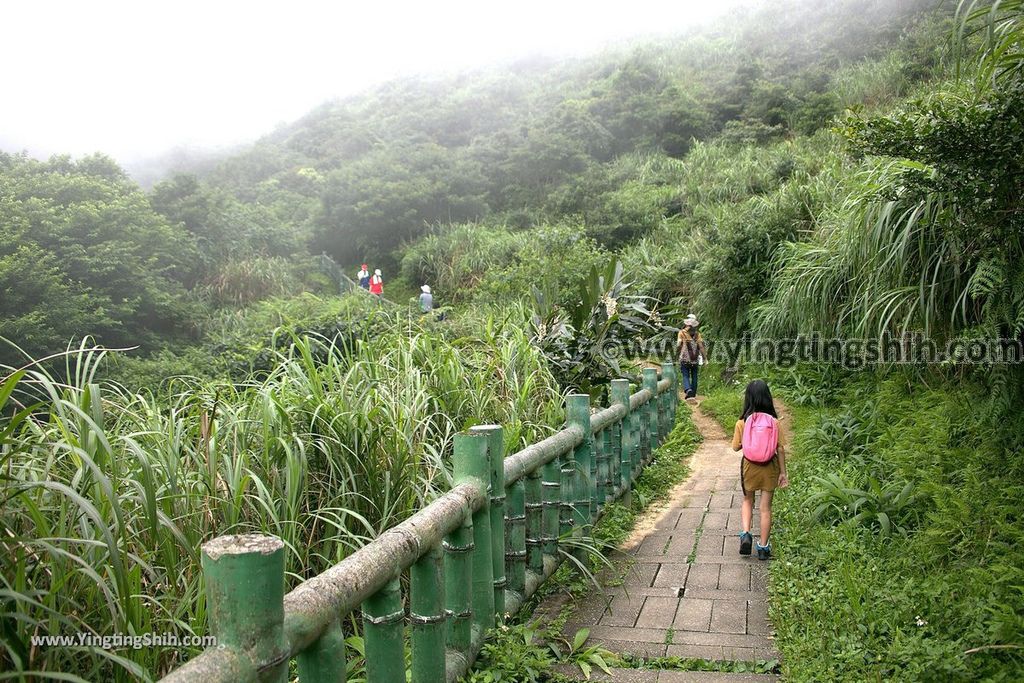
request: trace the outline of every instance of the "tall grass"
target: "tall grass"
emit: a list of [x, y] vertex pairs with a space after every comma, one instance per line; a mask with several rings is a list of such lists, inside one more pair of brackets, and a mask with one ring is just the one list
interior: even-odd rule
[[[1024, 675], [1024, 609], [1022, 545], [1020, 436], [1020, 416], [1001, 416], [996, 422], [980, 408], [989, 399], [987, 386], [969, 380], [943, 381], [939, 373], [902, 368], [888, 373], [852, 373], [829, 387], [815, 386], [818, 408], [794, 408], [796, 434], [791, 469], [793, 486], [777, 499], [776, 545], [779, 561], [771, 567], [770, 602], [787, 680], [1020, 681]], [[770, 380], [793, 408], [793, 395], [781, 378]]]
[[448, 455], [454, 433], [478, 421], [505, 424], [510, 449], [546, 435], [561, 418], [560, 394], [542, 359], [515, 320], [488, 319], [481, 339], [451, 338], [383, 312], [387, 332], [343, 342], [295, 335], [267, 376], [238, 383], [177, 379], [168, 396], [134, 393], [117, 384], [96, 382], [103, 352], [82, 352], [67, 369], [65, 382], [37, 369], [7, 377], [0, 386], [0, 468], [3, 484], [0, 620], [3, 646], [0, 668], [45, 678], [68, 671], [85, 680], [134, 680], [165, 672], [188, 653], [156, 649], [105, 651], [89, 648], [37, 648], [29, 642], [36, 634], [205, 632], [206, 615], [198, 557], [199, 544], [216, 535], [258, 530], [282, 537], [287, 549], [286, 569], [290, 583], [324, 570], [449, 486]]
[[402, 278], [415, 285], [430, 284], [438, 301], [477, 304], [485, 307], [512, 305], [529, 295], [532, 287], [536, 286], [568, 302], [574, 298], [578, 279], [585, 276], [593, 266], [602, 266], [607, 262], [608, 254], [578, 223], [560, 223], [535, 227], [528, 231], [513, 232], [506, 227], [483, 224], [454, 224], [438, 227], [435, 232], [408, 246], [402, 260]]

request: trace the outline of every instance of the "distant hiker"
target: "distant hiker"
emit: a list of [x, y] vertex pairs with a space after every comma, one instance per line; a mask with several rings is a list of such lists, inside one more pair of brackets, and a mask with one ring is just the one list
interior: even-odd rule
[[732, 446], [734, 451], [743, 450], [740, 482], [744, 497], [741, 509], [740, 555], [750, 555], [753, 541], [751, 532], [752, 518], [756, 492], [761, 490], [760, 515], [760, 540], [757, 544], [758, 559], [767, 560], [771, 554], [770, 535], [772, 520], [772, 502], [774, 489], [788, 487], [784, 445], [781, 438], [778, 419], [769, 388], [764, 380], [753, 380], [746, 388], [742, 415], [735, 425]]
[[373, 295], [382, 296], [383, 292], [383, 280], [380, 269], [375, 269], [373, 276], [369, 280], [369, 290]]
[[371, 277], [368, 268], [367, 264], [363, 263], [357, 275], [358, 282], [360, 287], [367, 290], [370, 288], [370, 281]]
[[685, 398], [694, 398], [697, 393], [698, 368], [706, 362], [706, 350], [704, 341], [698, 330], [699, 322], [695, 315], [691, 313], [687, 317], [677, 336], [677, 356], [682, 374], [682, 379]]
[[422, 314], [430, 313], [433, 309], [433, 299], [430, 286], [429, 285], [421, 285], [421, 293], [419, 296], [419, 306]]

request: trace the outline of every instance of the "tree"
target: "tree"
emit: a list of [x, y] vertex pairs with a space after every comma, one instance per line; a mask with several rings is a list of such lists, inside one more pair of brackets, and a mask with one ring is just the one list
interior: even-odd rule
[[64, 156], [41, 162], [0, 154], [0, 223], [6, 227], [6, 238], [0, 245], [0, 257], [3, 261], [5, 328], [11, 340], [35, 356], [61, 351], [70, 338], [92, 335], [106, 345], [160, 345], [163, 340], [180, 337], [191, 315], [183, 284], [193, 280], [196, 254], [188, 234], [154, 212], [147, 199], [110, 158], [99, 156], [88, 157], [77, 163]]

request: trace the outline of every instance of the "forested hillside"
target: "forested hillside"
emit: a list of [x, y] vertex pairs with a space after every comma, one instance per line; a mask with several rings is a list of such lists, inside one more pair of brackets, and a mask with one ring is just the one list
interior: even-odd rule
[[[685, 37], [622, 48], [616, 52], [566, 62], [526, 61], [501, 69], [446, 78], [393, 82], [360, 96], [327, 104], [218, 167], [207, 180], [247, 201], [293, 208], [313, 231], [313, 250], [323, 249], [345, 264], [367, 259], [393, 264], [400, 245], [437, 225], [482, 219], [520, 229], [573, 217], [589, 236], [613, 247], [643, 234], [681, 209], [681, 197], [664, 187], [673, 179], [645, 174], [646, 162], [627, 155], [682, 159], [696, 141], [720, 137], [739, 144], [761, 143], [815, 132], [845, 108], [881, 96], [891, 96], [933, 69], [944, 35], [932, 31], [937, 22], [919, 12], [935, 3], [903, 0], [896, 2], [783, 3], [746, 11]], [[863, 94], [843, 70], [866, 60], [897, 60], [895, 90]]]
[[[0, 338], [0, 470], [4, 483], [0, 668], [41, 679], [56, 671], [90, 680], [153, 679], [195, 652], [182, 650], [37, 649], [30, 639], [38, 633], [206, 631], [198, 545], [214, 535], [257, 530], [285, 538], [289, 586], [334, 564], [450, 486], [453, 434], [477, 423], [502, 422], [508, 449], [525, 446], [561, 425], [564, 394], [581, 390], [603, 404], [611, 378], [635, 378], [639, 366], [621, 350], [672, 343], [683, 313], [699, 314], [715, 362], [701, 372], [707, 410], [732, 429], [745, 379], [765, 377], [792, 410], [795, 434], [790, 489], [780, 494], [769, 609], [783, 660], [765, 665], [790, 680], [1020, 680], [1024, 673], [1022, 468], [1024, 376], [1020, 362], [948, 355], [868, 363], [860, 354], [869, 341], [927, 342], [940, 352], [955, 343], [1024, 344], [1024, 7], [1019, 0], [958, 5], [927, 0], [810, 3], [785, 0], [742, 11], [686, 35], [637, 43], [574, 60], [535, 60], [444, 78], [399, 80], [321, 107], [211, 168], [166, 178], [145, 192], [104, 155], [39, 161], [0, 151]], [[814, 333], [843, 340], [851, 354], [838, 360], [715, 356], [713, 343], [755, 337], [783, 350]], [[338, 264], [350, 273], [364, 260], [385, 270], [384, 300], [339, 294]], [[419, 315], [411, 296], [424, 283], [434, 288], [435, 315]], [[74, 351], [88, 334], [102, 347], [141, 347], [133, 352]]]
[[[520, 266], [519, 290], [544, 277], [557, 289], [611, 251], [660, 231], [669, 232], [706, 208], [704, 179], [685, 184], [686, 169], [710, 153], [702, 141], [716, 140], [717, 149], [753, 150], [814, 134], [848, 106], [873, 106], [902, 94], [937, 68], [948, 33], [948, 15], [925, 12], [931, 2], [910, 0], [895, 2], [839, 2], [816, 8], [798, 2], [743, 11], [686, 36], [628, 46], [597, 56], [554, 62], [531, 60], [499, 69], [430, 80], [397, 81], [322, 107], [213, 168], [201, 178], [178, 174], [143, 194], [112, 161], [99, 156], [38, 162], [10, 154], [0, 158], [0, 196], [15, 239], [6, 241], [0, 277], [12, 282], [0, 334], [34, 357], [60, 352], [69, 338], [87, 333], [110, 346], [140, 344], [145, 355], [182, 340], [199, 340], [211, 312], [326, 286], [307, 258], [324, 251], [349, 268], [367, 259], [414, 284], [426, 281], [442, 284], [441, 296], [449, 301], [464, 297], [464, 273], [448, 268], [453, 281], [438, 280], [444, 267], [428, 242], [409, 250], [412, 241], [462, 222], [480, 223], [460, 230], [495, 231], [497, 243], [539, 240], [549, 255], [572, 243], [580, 249], [577, 269], [541, 261]], [[778, 160], [777, 179], [802, 171], [793, 157]], [[746, 178], [722, 178], [728, 193], [742, 192]], [[62, 310], [42, 302], [90, 297]], [[673, 290], [675, 274], [662, 273], [661, 289]], [[516, 268], [506, 246], [493, 255]], [[0, 357], [10, 363], [23, 356], [7, 348]], [[527, 261], [539, 252], [531, 248], [518, 252]], [[27, 263], [42, 264], [27, 276]]]

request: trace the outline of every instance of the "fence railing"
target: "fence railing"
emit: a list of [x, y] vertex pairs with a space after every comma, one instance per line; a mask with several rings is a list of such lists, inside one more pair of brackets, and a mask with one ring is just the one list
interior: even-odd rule
[[346, 275], [340, 265], [325, 253], [321, 253], [316, 259], [317, 265], [324, 274], [331, 278], [337, 287], [339, 295], [358, 290], [358, 284]]
[[[501, 426], [479, 426], [456, 436], [453, 455], [454, 481], [451, 490], [331, 568], [284, 594], [284, 545], [277, 537], [254, 534], [218, 537], [202, 545], [202, 559], [210, 628], [219, 643], [161, 679], [168, 683], [283, 682], [288, 680], [290, 660], [295, 659], [300, 683], [344, 682], [347, 674], [342, 619], [361, 606], [367, 683], [406, 682], [405, 629], [410, 628], [412, 683], [454, 681], [470, 668], [497, 616], [515, 613], [561, 563], [560, 540], [585, 535], [608, 503], [627, 495], [657, 446], [671, 429], [678, 404], [677, 377], [673, 364], [662, 364], [660, 381], [657, 368], [644, 368], [641, 389], [631, 394], [627, 379], [611, 381], [611, 405], [592, 414], [587, 394], [568, 395], [564, 429], [505, 458]], [[408, 569], [408, 608], [403, 603], [400, 578]]]

